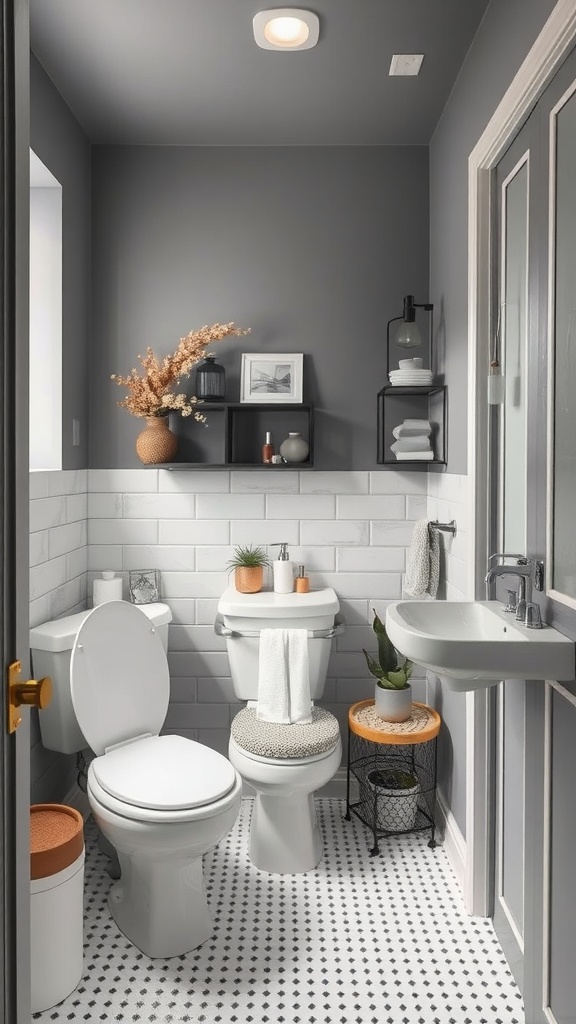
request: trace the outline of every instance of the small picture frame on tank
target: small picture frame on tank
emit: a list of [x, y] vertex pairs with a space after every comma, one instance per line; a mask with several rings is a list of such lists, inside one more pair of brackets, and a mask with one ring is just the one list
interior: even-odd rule
[[138, 605], [149, 604], [159, 601], [160, 597], [160, 574], [158, 570], [131, 570], [129, 573], [129, 594], [131, 602]]

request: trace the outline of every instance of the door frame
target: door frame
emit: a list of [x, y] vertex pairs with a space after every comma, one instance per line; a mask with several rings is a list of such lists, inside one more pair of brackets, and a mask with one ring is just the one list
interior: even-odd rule
[[30, 1022], [30, 940], [29, 929], [30, 887], [29, 854], [30, 747], [28, 713], [22, 715], [22, 725], [12, 735], [7, 735], [6, 664], [20, 659], [24, 674], [28, 674], [29, 644], [28, 415], [29, 202], [29, 0], [0, 0], [0, 49], [3, 57], [1, 71], [0, 179], [2, 183], [0, 281], [0, 314], [2, 318], [0, 349], [0, 557], [0, 661], [2, 704], [0, 712], [0, 861], [2, 872], [0, 907], [0, 944], [2, 983], [0, 1018], [19, 1024]]
[[[486, 380], [489, 361], [488, 347], [493, 283], [491, 279], [492, 212], [493, 200], [492, 171], [576, 41], [576, 0], [559, 0], [469, 157], [468, 166], [468, 352], [469, 377], [468, 398], [468, 500], [472, 510], [468, 572], [470, 597], [483, 599], [488, 540], [489, 511], [486, 498], [488, 473], [488, 412]], [[466, 787], [466, 824], [467, 846], [464, 897], [468, 913], [487, 917], [491, 909], [491, 830], [490, 817], [492, 774], [492, 756], [490, 724], [490, 690], [486, 689], [467, 693], [466, 699], [467, 766]]]

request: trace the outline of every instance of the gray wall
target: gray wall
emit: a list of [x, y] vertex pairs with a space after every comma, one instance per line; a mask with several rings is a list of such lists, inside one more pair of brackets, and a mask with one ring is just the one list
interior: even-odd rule
[[[487, 11], [432, 140], [430, 148], [430, 297], [435, 305], [438, 351], [448, 387], [448, 469], [450, 473], [467, 473], [467, 361], [468, 217], [468, 157], [525, 57], [555, 5], [554, 0], [493, 0]], [[439, 775], [446, 789], [452, 779], [451, 790], [448, 794], [452, 812], [462, 833], [466, 835], [465, 773], [466, 757], [466, 721], [465, 702], [460, 695], [445, 691], [437, 696], [446, 727], [440, 747]]]
[[467, 332], [468, 244], [467, 236], [468, 198], [468, 158], [506, 90], [555, 5], [555, 0], [493, 0], [487, 11], [432, 140], [430, 148], [430, 296], [435, 305], [439, 352], [444, 354], [445, 376], [449, 388], [448, 455], [450, 472], [465, 473], [467, 462]]
[[418, 301], [428, 301], [428, 152], [426, 147], [243, 148], [94, 147], [93, 167], [93, 324], [90, 375], [91, 400], [90, 467], [103, 468], [138, 466], [133, 443], [143, 423], [115, 405], [123, 393], [110, 380], [111, 372], [127, 373], [148, 344], [160, 355], [172, 352], [181, 336], [202, 324], [230, 320], [252, 328], [252, 336], [216, 346], [230, 376], [229, 399], [237, 400], [241, 351], [305, 352], [305, 399], [316, 404], [316, 469], [376, 469], [376, 393], [386, 380], [386, 321], [402, 312], [402, 295], [414, 292]]
[[[30, 117], [31, 147], [38, 156], [62, 185], [63, 249], [62, 279], [63, 283], [62, 329], [63, 333], [62, 385], [63, 391], [62, 414], [62, 469], [84, 468], [87, 464], [88, 440], [88, 339], [90, 312], [90, 218], [91, 196], [91, 144], [37, 60], [31, 54], [31, 106]], [[79, 418], [81, 423], [80, 446], [72, 446], [72, 418]]]

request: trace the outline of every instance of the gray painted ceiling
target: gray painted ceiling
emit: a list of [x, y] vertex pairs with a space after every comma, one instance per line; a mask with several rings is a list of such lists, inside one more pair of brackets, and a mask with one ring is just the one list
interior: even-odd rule
[[[316, 48], [293, 53], [259, 50], [252, 36], [252, 18], [256, 11], [282, 5], [254, 0], [31, 0], [31, 42], [33, 51], [93, 143], [192, 145], [426, 145], [431, 137], [489, 0], [317, 0], [309, 5], [320, 17], [320, 39]], [[390, 78], [388, 72], [392, 53], [425, 53], [419, 77]]]

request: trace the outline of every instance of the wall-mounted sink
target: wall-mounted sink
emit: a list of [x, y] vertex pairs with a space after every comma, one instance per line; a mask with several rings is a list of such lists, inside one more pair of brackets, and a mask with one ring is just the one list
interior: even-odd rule
[[541, 629], [528, 629], [503, 610], [503, 605], [497, 601], [456, 602], [444, 601], [405, 601], [389, 605], [386, 614], [386, 626], [390, 639], [399, 652], [440, 676], [452, 690], [466, 691], [487, 687], [505, 678], [571, 680], [575, 675], [575, 643], [551, 627], [546, 625]]

